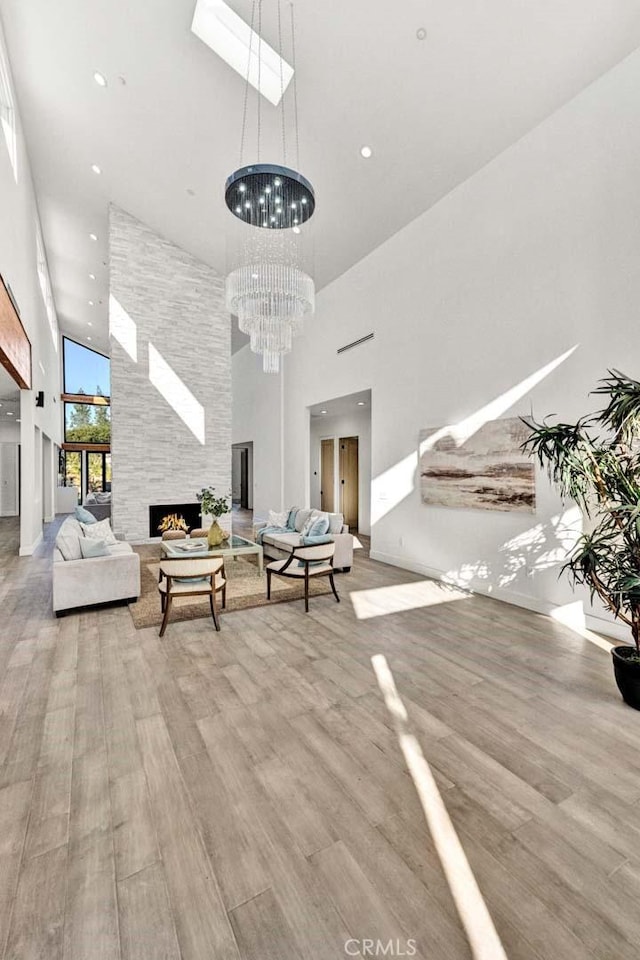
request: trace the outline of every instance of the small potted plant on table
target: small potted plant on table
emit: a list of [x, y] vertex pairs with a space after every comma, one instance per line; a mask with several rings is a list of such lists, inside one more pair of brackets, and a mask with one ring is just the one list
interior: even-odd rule
[[209, 529], [207, 537], [208, 543], [210, 547], [217, 547], [226, 539], [228, 539], [229, 534], [221, 528], [218, 522], [218, 518], [229, 512], [229, 496], [216, 497], [215, 488], [210, 486], [201, 489], [197, 495], [197, 499], [201, 505], [201, 512], [202, 516], [207, 515], [213, 517], [213, 521]]
[[614, 647], [612, 651], [615, 678], [625, 703], [640, 710], [640, 383], [615, 370], [610, 372], [593, 393], [607, 398], [604, 409], [582, 418], [575, 424], [536, 422], [532, 419], [523, 419], [532, 432], [522, 446], [546, 469], [562, 495], [571, 498], [592, 521], [593, 529], [581, 535], [563, 570], [567, 571], [573, 583], [587, 585], [593, 599], [596, 594], [611, 613], [630, 628], [633, 644]]

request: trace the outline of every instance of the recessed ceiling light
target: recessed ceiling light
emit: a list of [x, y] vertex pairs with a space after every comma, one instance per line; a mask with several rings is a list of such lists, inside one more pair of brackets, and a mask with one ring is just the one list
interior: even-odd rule
[[362, 405], [366, 405], [364, 401], [359, 401], [358, 400], [357, 405], [362, 406]]
[[13, 416], [13, 413], [11, 411], [7, 411], [7, 414], [5, 415], [12, 416]]
[[93, 76], [95, 81], [99, 86], [103, 87], [107, 87], [107, 81], [105, 77], [100, 72], [96, 71]]
[[87, 338], [87, 341], [91, 341], [92, 339], [89, 335]]
[[365, 145], [360, 148], [360, 153], [363, 158], [367, 159], [371, 157], [373, 152], [370, 146]]
[[424, 40], [426, 37], [427, 33], [425, 27], [420, 27], [422, 28], [418, 28], [416, 32], [416, 36], [418, 40]]
[[327, 413], [327, 411], [326, 410], [322, 410], [319, 412], [323, 415]]
[[91, 273], [90, 272], [89, 277], [90, 279], [94, 281], [95, 281], [96, 277], [95, 274]]
[[94, 302], [93, 300], [89, 300], [88, 303], [90, 306], [94, 306]]
[[94, 173], [98, 175], [100, 175], [102, 171], [101, 172], [101, 168], [96, 164], [93, 164], [91, 168]]
[[90, 233], [89, 236], [92, 241], [97, 241], [97, 235], [93, 234], [95, 233]]
[[16, 421], [16, 423], [21, 423], [21, 419], [19, 418], [17, 418]]
[[88, 326], [92, 327], [90, 326], [92, 326], [92, 322], [90, 320], [88, 323]]

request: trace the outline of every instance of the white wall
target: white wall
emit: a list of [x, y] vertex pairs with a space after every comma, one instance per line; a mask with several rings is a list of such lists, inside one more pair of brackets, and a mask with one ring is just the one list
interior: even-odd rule
[[364, 411], [357, 410], [347, 415], [331, 417], [312, 417], [310, 425], [310, 506], [320, 509], [321, 503], [320, 489], [321, 439], [334, 439], [334, 511], [340, 512], [339, 453], [339, 438], [358, 437], [359, 499], [359, 517], [358, 528], [359, 532], [366, 535], [370, 534], [371, 449], [371, 414], [368, 408]]
[[[0, 134], [0, 272], [11, 287], [19, 307], [21, 319], [32, 345], [32, 391], [21, 391], [21, 447], [22, 459], [21, 482], [21, 554], [30, 553], [39, 540], [42, 530], [42, 451], [36, 449], [36, 426], [40, 443], [43, 432], [56, 443], [61, 443], [60, 364], [57, 324], [50, 326], [39, 283], [36, 262], [36, 232], [39, 222], [38, 210], [24, 138], [18, 115], [17, 120], [17, 163], [15, 176], [1, 129]], [[45, 392], [45, 407], [36, 410], [34, 393], [40, 390]], [[0, 22], [0, 56], [10, 63], [7, 56]], [[50, 444], [50, 455], [54, 457], [54, 446]], [[19, 107], [13, 86], [15, 106]]]
[[[576, 418], [595, 404], [588, 394], [609, 366], [640, 374], [640, 344], [636, 328], [640, 295], [640, 189], [636, 162], [640, 152], [640, 53], [635, 53], [320, 293], [317, 314], [285, 364], [285, 502], [301, 501], [310, 495], [308, 406], [325, 399], [373, 387], [372, 440], [372, 555], [407, 568], [449, 576], [472, 587], [540, 610], [575, 600], [565, 580], [557, 581], [558, 566], [573, 535], [560, 530], [563, 507], [543, 476], [538, 478], [537, 515], [454, 510], [421, 505], [416, 475], [418, 437], [422, 428], [454, 424], [498, 397], [576, 345], [576, 350], [557, 369], [499, 415], [537, 414]], [[337, 357], [336, 348], [374, 330], [375, 340]], [[247, 385], [234, 383], [237, 394]]]
[[246, 346], [232, 356], [233, 411], [232, 416], [232, 442], [241, 444], [253, 442], [253, 473], [252, 498], [255, 520], [266, 519], [270, 510], [284, 509], [282, 485], [282, 397], [284, 374], [275, 375], [262, 373], [262, 359]]

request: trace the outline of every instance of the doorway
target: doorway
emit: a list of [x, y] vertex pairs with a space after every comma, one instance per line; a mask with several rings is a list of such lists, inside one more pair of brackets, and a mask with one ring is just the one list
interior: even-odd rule
[[358, 437], [339, 438], [339, 464], [341, 511], [344, 517], [344, 523], [354, 531], [358, 529], [359, 507], [359, 441]]
[[334, 463], [335, 457], [334, 446], [334, 438], [321, 440], [320, 488], [321, 510], [327, 512], [334, 512], [335, 493], [334, 486]]
[[0, 516], [15, 517], [19, 514], [18, 502], [19, 498], [19, 448], [18, 443], [0, 442]]
[[253, 442], [232, 445], [232, 502], [243, 509], [253, 509]]

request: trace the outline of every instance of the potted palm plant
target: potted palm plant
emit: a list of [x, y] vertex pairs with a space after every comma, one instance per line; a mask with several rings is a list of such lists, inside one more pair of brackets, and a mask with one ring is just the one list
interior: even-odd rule
[[593, 393], [605, 398], [605, 407], [573, 424], [537, 422], [531, 418], [522, 418], [532, 432], [522, 447], [546, 469], [562, 496], [572, 498], [590, 520], [589, 531], [581, 535], [561, 572], [567, 572], [573, 584], [582, 584], [589, 588], [592, 600], [596, 595], [613, 615], [629, 627], [633, 644], [614, 647], [612, 651], [615, 678], [625, 703], [640, 710], [640, 383], [612, 369]]
[[201, 516], [208, 515], [214, 518], [209, 529], [207, 537], [208, 543], [210, 547], [218, 547], [229, 535], [220, 526], [217, 518], [229, 512], [229, 496], [218, 497], [215, 492], [215, 488], [210, 486], [201, 489], [196, 495], [197, 499], [201, 505]]

